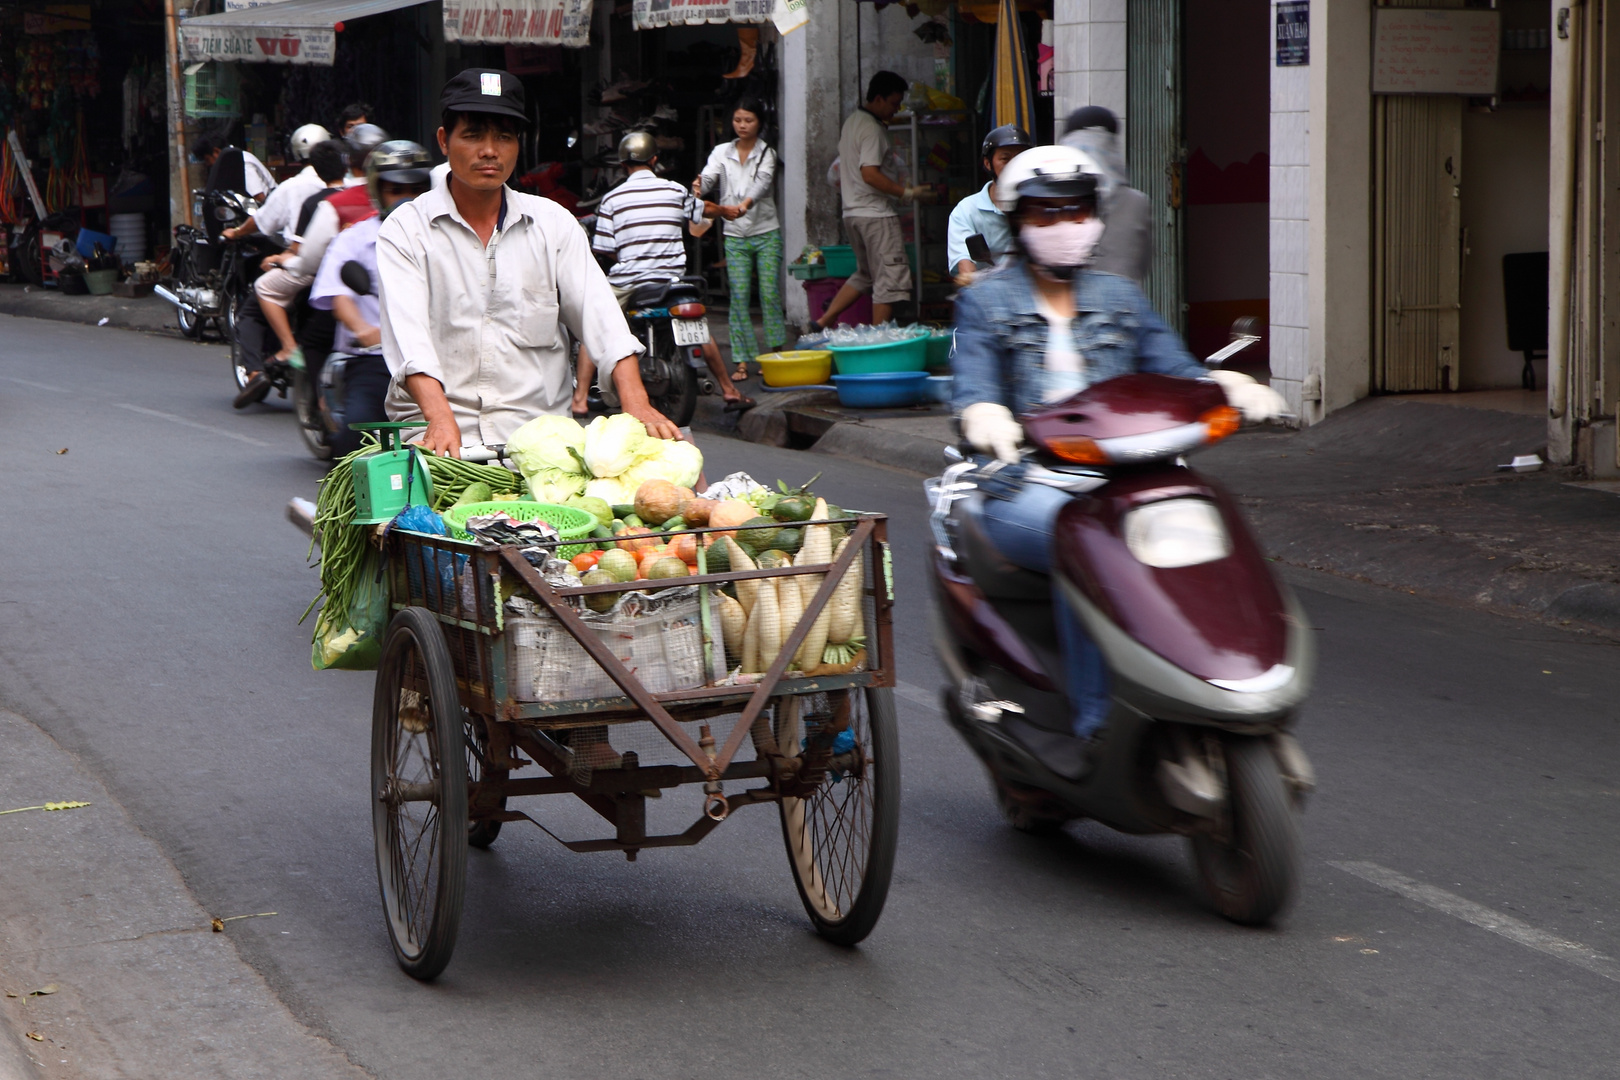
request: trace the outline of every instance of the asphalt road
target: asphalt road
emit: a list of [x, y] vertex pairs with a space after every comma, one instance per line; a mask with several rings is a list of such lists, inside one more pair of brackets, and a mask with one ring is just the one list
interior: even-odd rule
[[[885, 917], [860, 949], [838, 950], [812, 936], [794, 891], [773, 812], [748, 807], [697, 848], [644, 851], [638, 861], [570, 854], [535, 829], [509, 825], [492, 851], [470, 853], [467, 907], [455, 961], [434, 985], [415, 984], [393, 966], [377, 897], [367, 787], [370, 675], [311, 671], [307, 628], [294, 625], [316, 586], [301, 537], [281, 517], [288, 496], [311, 494], [322, 469], [303, 453], [286, 408], [233, 413], [221, 351], [119, 331], [6, 318], [0, 329], [0, 424], [6, 513], [0, 516], [0, 706], [32, 719], [82, 760], [177, 867], [206, 910], [281, 913], [233, 926], [231, 941], [309, 1028], [379, 1077], [498, 1076], [658, 1077], [1435, 1077], [1614, 1076], [1620, 978], [1620, 782], [1614, 644], [1316, 576], [1295, 581], [1320, 634], [1322, 670], [1300, 734], [1320, 773], [1320, 789], [1305, 814], [1307, 873], [1299, 904], [1270, 930], [1237, 929], [1201, 909], [1181, 841], [1124, 837], [1087, 823], [1049, 840], [1022, 837], [999, 822], [982, 772], [930, 704], [939, 679], [924, 636], [923, 506], [915, 477], [820, 456], [704, 438], [711, 478], [735, 468], [797, 482], [822, 468], [818, 490], [845, 505], [888, 510], [895, 538], [904, 794], [899, 864]], [[525, 806], [562, 832], [589, 828], [591, 816], [543, 798]]]

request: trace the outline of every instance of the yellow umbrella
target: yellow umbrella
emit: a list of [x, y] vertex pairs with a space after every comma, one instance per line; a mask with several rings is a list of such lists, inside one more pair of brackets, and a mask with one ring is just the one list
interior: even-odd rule
[[1014, 124], [1024, 131], [1034, 133], [1033, 91], [1016, 0], [999, 0], [994, 73], [993, 126]]

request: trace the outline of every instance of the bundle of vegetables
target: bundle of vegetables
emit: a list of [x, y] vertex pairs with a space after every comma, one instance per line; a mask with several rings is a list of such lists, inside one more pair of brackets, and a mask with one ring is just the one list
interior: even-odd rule
[[[301, 623], [319, 604], [322, 610], [314, 631], [317, 641], [330, 634], [334, 620], [346, 618], [358, 594], [367, 551], [367, 526], [353, 524], [355, 505], [352, 476], [353, 460], [380, 449], [374, 437], [368, 436], [360, 449], [341, 458], [320, 484], [313, 529], [321, 544], [320, 590], [300, 618]], [[508, 469], [423, 454], [420, 458], [432, 479], [434, 492], [432, 508], [441, 512], [459, 501], [494, 501], [501, 493], [514, 494], [521, 490], [521, 480]], [[469, 495], [482, 496], [482, 500], [463, 497]]]
[[[720, 615], [722, 639], [730, 664], [744, 673], [764, 672], [775, 662], [822, 583], [823, 573], [806, 574], [735, 581], [735, 596], [722, 593]], [[844, 513], [817, 498], [800, 520], [806, 523], [770, 531], [764, 518], [733, 522], [729, 518], [742, 512], [721, 503], [710, 516], [710, 525], [753, 525], [720, 535], [707, 554], [708, 569], [742, 570], [791, 566], [813, 567], [832, 563], [850, 542], [847, 535], [835, 540], [833, 531], [844, 527], [821, 523]], [[850, 671], [864, 659], [862, 603], [863, 565], [858, 554], [837, 584], [787, 668], [807, 673], [830, 674]], [[784, 533], [792, 533], [795, 552], [760, 546], [781, 538]]]
[[657, 478], [685, 488], [695, 484], [702, 471], [702, 456], [694, 444], [650, 438], [640, 420], [626, 414], [598, 417], [586, 428], [568, 417], [552, 416], [538, 417], [519, 428], [508, 439], [506, 451], [522, 472], [530, 494], [536, 501], [566, 504], [569, 498], [582, 495], [599, 499], [609, 506], [631, 504], [640, 485]]

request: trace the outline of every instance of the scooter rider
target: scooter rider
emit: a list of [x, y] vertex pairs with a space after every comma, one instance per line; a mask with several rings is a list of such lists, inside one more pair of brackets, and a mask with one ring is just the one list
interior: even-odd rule
[[507, 71], [470, 68], [450, 79], [441, 97], [442, 123], [436, 137], [451, 166], [444, 188], [434, 188], [394, 211], [378, 230], [377, 249], [381, 340], [393, 381], [386, 406], [391, 420], [427, 419], [429, 427], [419, 442], [426, 451], [460, 457], [462, 445], [503, 445], [514, 430], [537, 415], [566, 413], [572, 393], [572, 374], [557, 323], [590, 348], [628, 414], [640, 419], [654, 438], [679, 439], [679, 428], [651, 406], [636, 362], [642, 348], [628, 326], [576, 220], [555, 201], [512, 191], [505, 185], [515, 168], [527, 119], [523, 83]]
[[[426, 149], [413, 142], [397, 140], [383, 143], [371, 151], [366, 168], [366, 188], [378, 213], [341, 232], [328, 246], [310, 293], [311, 306], [332, 312], [338, 324], [333, 354], [323, 362], [311, 357], [309, 374], [314, 386], [322, 386], [322, 375], [329, 365], [341, 365], [341, 405], [342, 425], [329, 436], [334, 456], [342, 456], [359, 447], [360, 437], [348, 424], [387, 420], [385, 402], [391, 378], [382, 351], [379, 307], [375, 287], [377, 275], [376, 243], [378, 230], [391, 212], [428, 189], [431, 158]], [[373, 289], [359, 294], [342, 282], [342, 267], [352, 260], [362, 264], [374, 284]]]
[[1016, 125], [1008, 124], [996, 127], [985, 136], [981, 148], [982, 165], [991, 178], [981, 190], [958, 203], [949, 216], [947, 239], [947, 263], [957, 286], [965, 286], [971, 282], [978, 269], [968, 249], [968, 239], [976, 234], [983, 237], [994, 261], [1012, 249], [1011, 225], [994, 201], [993, 187], [1008, 163], [1020, 153], [1036, 145], [1029, 135]]
[[[1052, 525], [1068, 496], [1049, 487], [1020, 484], [1022, 428], [1016, 417], [1044, 403], [1062, 400], [1096, 382], [1134, 371], [1218, 380], [1230, 401], [1251, 421], [1273, 419], [1287, 411], [1281, 396], [1240, 373], [1208, 370], [1191, 356], [1130, 280], [1088, 267], [1104, 226], [1096, 214], [1098, 179], [1095, 164], [1079, 151], [1059, 145], [1027, 150], [1009, 163], [995, 183], [995, 201], [1013, 224], [1013, 255], [958, 294], [953, 352], [954, 406], [965, 441], [1005, 463], [994, 483], [980, 487], [992, 496], [983, 519], [990, 539], [1013, 564], [1050, 574]], [[1109, 692], [1102, 657], [1060, 595], [1053, 595], [1054, 611], [1074, 708], [1075, 760], [1051, 763], [1055, 770], [1072, 777], [1083, 773], [1087, 764], [1081, 745], [1097, 733], [1108, 712]]]

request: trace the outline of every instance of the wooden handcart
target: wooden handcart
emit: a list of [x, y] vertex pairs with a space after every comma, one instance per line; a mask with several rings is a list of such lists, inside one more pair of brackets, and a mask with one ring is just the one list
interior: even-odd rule
[[[846, 946], [867, 937], [882, 912], [893, 868], [898, 820], [899, 776], [892, 665], [892, 593], [885, 516], [865, 514], [842, 519], [850, 541], [829, 564], [705, 574], [677, 580], [555, 587], [516, 549], [393, 530], [385, 538], [391, 617], [376, 675], [371, 765], [377, 868], [388, 928], [400, 967], [418, 979], [433, 979], [451, 959], [462, 909], [469, 846], [488, 848], [508, 821], [531, 820], [574, 852], [622, 851], [632, 861], [641, 849], [695, 844], [745, 804], [776, 804], [799, 897], [818, 933]], [[717, 623], [720, 590], [748, 579], [820, 576], [799, 622], [764, 672], [743, 675], [727, 657]], [[846, 573], [858, 573], [866, 631], [865, 654], [857, 663], [788, 670], [815, 620]], [[568, 839], [509, 803], [517, 797], [573, 794], [612, 826], [612, 836]], [[635, 623], [603, 627], [581, 600], [604, 593], [643, 592], [657, 609], [658, 586], [684, 599]], [[648, 797], [665, 814], [664, 789], [702, 785], [702, 810], [682, 831], [648, 832]], [[643, 645], [664, 650], [656, 662], [645, 662]], [[577, 697], [600, 674], [599, 691]]]

